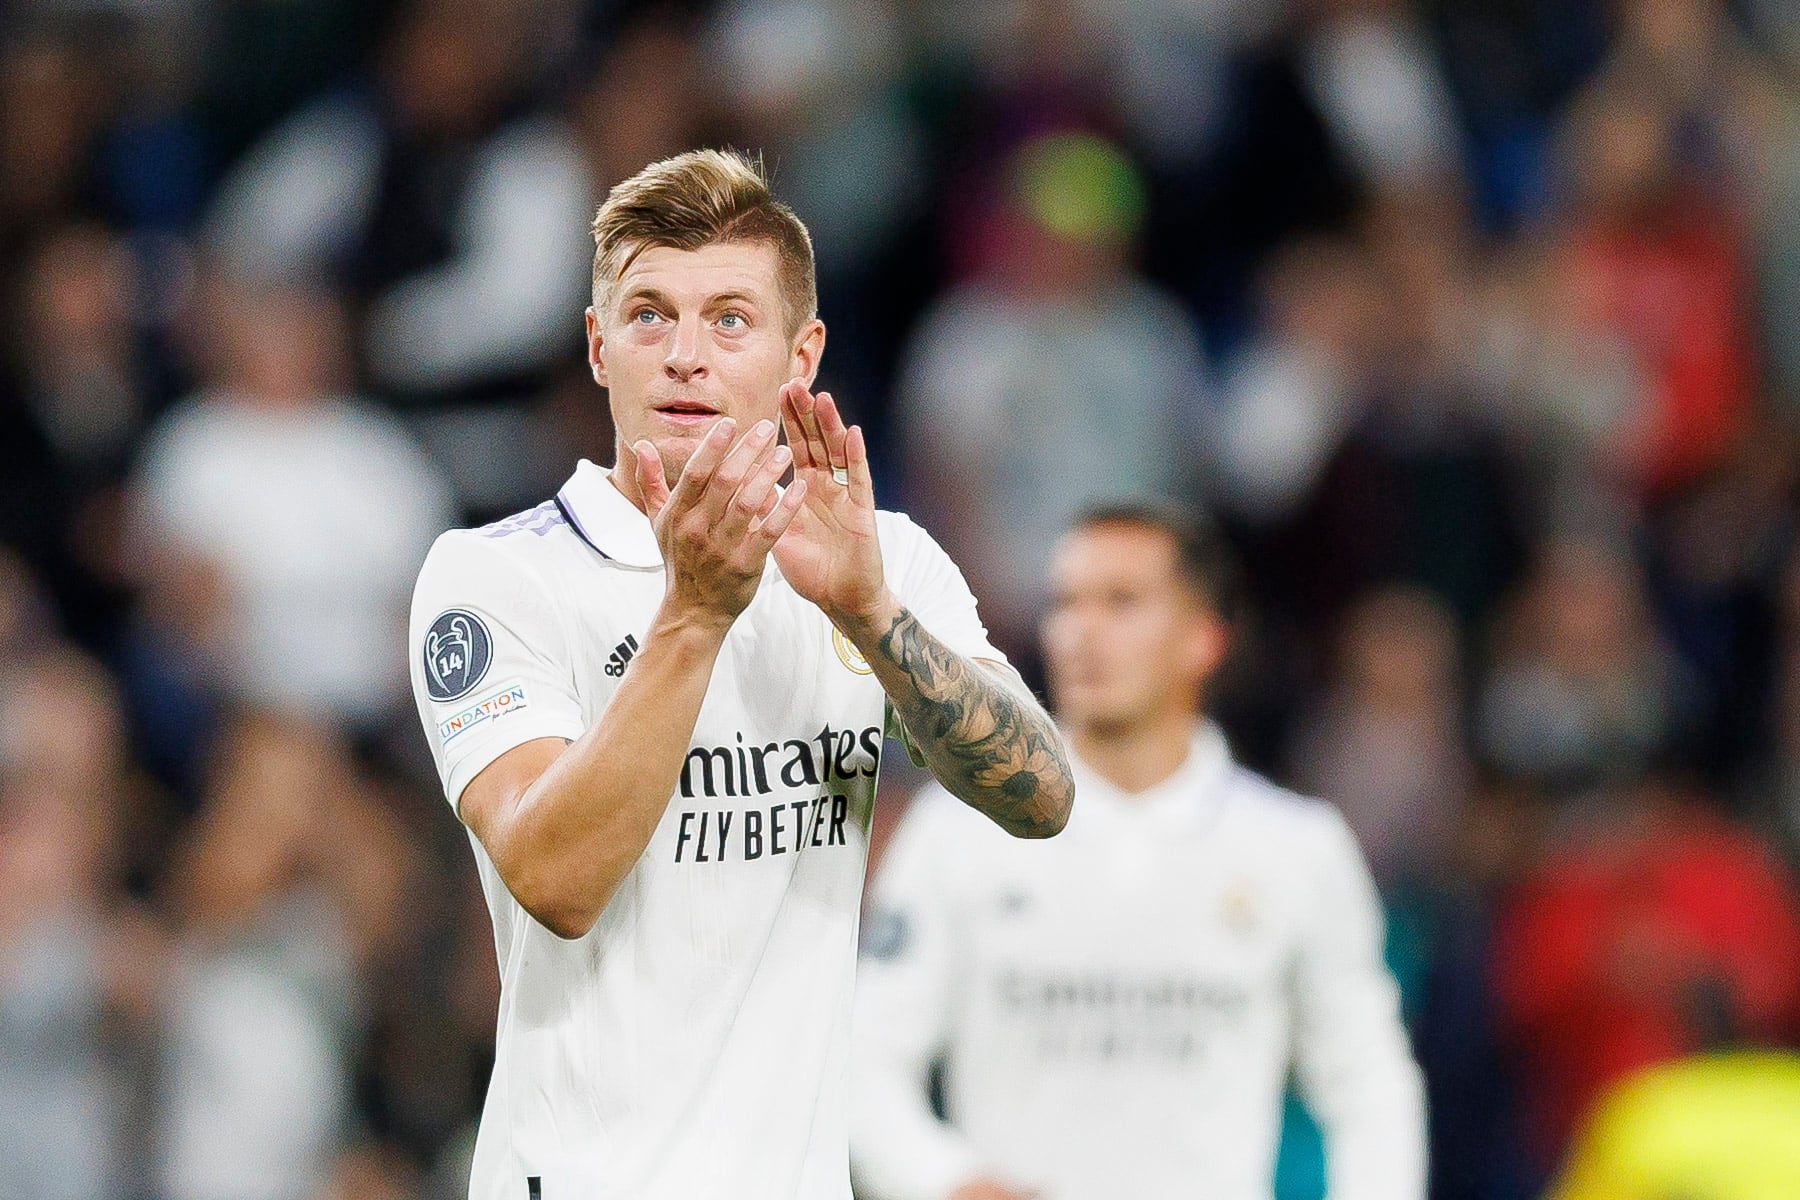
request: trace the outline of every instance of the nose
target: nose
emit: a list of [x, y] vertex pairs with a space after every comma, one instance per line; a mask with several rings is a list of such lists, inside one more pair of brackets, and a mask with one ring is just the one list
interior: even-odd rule
[[665, 370], [670, 377], [680, 382], [685, 382], [694, 377], [705, 374], [706, 369], [701, 357], [700, 322], [687, 320], [678, 320], [668, 341], [668, 349], [665, 359]]

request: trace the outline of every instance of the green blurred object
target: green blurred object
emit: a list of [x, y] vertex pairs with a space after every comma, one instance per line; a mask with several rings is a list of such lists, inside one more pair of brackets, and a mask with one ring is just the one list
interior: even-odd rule
[[1274, 1186], [1275, 1200], [1322, 1200], [1325, 1195], [1325, 1161], [1321, 1132], [1297, 1097], [1290, 1091], [1284, 1103], [1283, 1124], [1277, 1157]]
[[1025, 210], [1045, 229], [1071, 241], [1093, 243], [1126, 239], [1137, 233], [1149, 205], [1147, 187], [1139, 171], [1115, 144], [1089, 134], [1066, 133], [1052, 135], [1029, 142], [1019, 151], [1014, 164], [1015, 187]]

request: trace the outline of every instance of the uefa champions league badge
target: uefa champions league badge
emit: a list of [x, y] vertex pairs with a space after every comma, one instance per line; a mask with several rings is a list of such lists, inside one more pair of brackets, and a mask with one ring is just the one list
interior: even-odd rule
[[422, 649], [427, 689], [431, 698], [438, 701], [456, 700], [473, 690], [487, 673], [492, 658], [492, 645], [489, 631], [478, 617], [466, 610], [451, 609], [437, 617], [426, 634]]

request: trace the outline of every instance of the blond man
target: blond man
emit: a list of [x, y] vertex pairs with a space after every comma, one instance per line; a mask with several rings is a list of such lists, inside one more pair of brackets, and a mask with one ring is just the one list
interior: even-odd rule
[[610, 468], [584, 460], [553, 500], [488, 528], [445, 533], [421, 571], [412, 612], [412, 684], [447, 795], [468, 830], [493, 920], [502, 979], [496, 1062], [475, 1152], [473, 1199], [847, 1200], [848, 1039], [860, 891], [883, 732], [894, 727], [946, 788], [1017, 837], [1049, 837], [1067, 821], [1073, 789], [1058, 733], [988, 639], [961, 573], [923, 531], [899, 514], [876, 511], [864, 438], [812, 384], [824, 347], [808, 233], [747, 159], [703, 150], [655, 164], [614, 189], [595, 218], [594, 302], [585, 315], [593, 379], [607, 390], [618, 441]]

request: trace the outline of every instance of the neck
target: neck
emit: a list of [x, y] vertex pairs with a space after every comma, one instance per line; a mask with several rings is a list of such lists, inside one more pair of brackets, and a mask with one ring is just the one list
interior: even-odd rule
[[647, 510], [639, 484], [635, 453], [631, 448], [620, 443], [615, 445], [615, 463], [607, 474], [613, 486], [642, 512]]
[[1196, 714], [1176, 708], [1141, 722], [1116, 725], [1092, 723], [1072, 728], [1071, 739], [1076, 755], [1105, 781], [1129, 794], [1140, 794], [1168, 780], [1183, 766], [1189, 753]]

